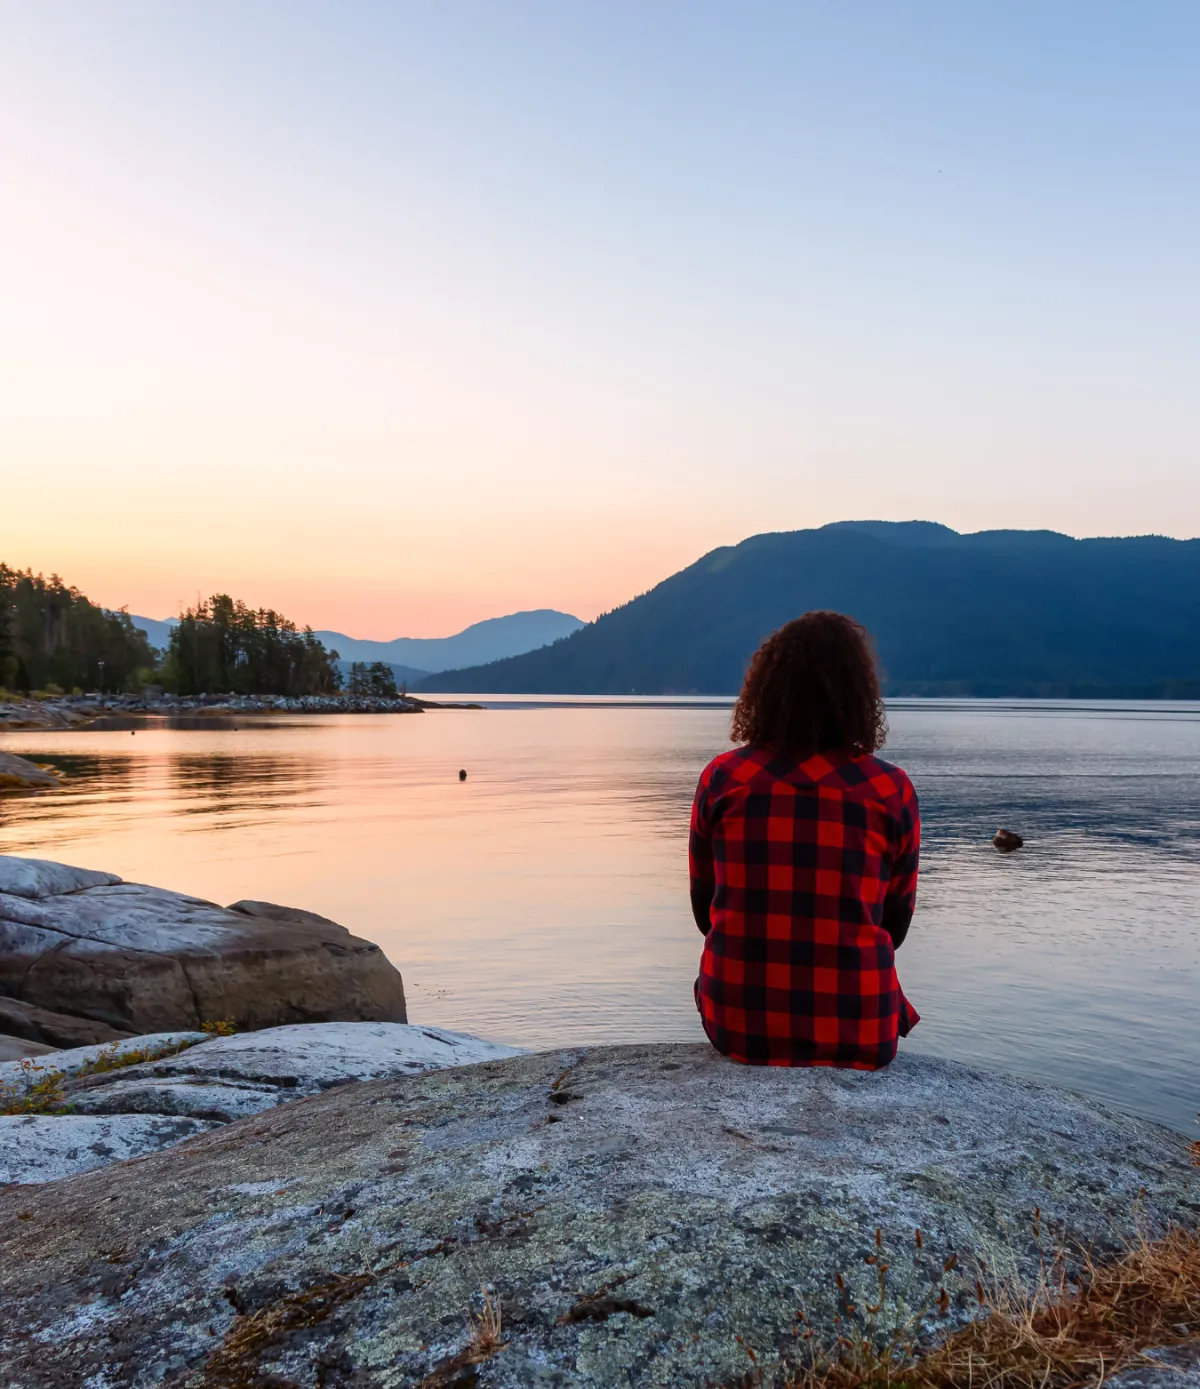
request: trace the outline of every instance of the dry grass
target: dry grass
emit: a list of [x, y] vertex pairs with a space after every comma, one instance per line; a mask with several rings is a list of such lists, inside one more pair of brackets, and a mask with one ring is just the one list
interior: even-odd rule
[[68, 1078], [73, 1080], [104, 1073], [177, 1054], [198, 1043], [190, 1040], [173, 1040], [153, 1047], [121, 1050], [121, 1043], [115, 1041], [81, 1066], [73, 1076], [69, 1077], [53, 1065], [54, 1052], [44, 1056], [21, 1058], [14, 1080], [0, 1083], [0, 1115], [63, 1114], [71, 1112], [65, 1089]]
[[259, 1362], [264, 1351], [284, 1340], [292, 1333], [319, 1325], [342, 1303], [352, 1298], [373, 1281], [371, 1275], [337, 1276], [326, 1283], [298, 1291], [254, 1312], [239, 1314], [221, 1344], [208, 1359], [201, 1382], [205, 1389], [254, 1389], [259, 1381]]
[[480, 1363], [493, 1355], [505, 1345], [502, 1336], [502, 1314], [499, 1296], [484, 1286], [481, 1288], [482, 1310], [477, 1316], [473, 1311], [470, 1315], [471, 1338], [469, 1347], [472, 1352], [473, 1363]]
[[39, 1064], [39, 1058], [27, 1057], [19, 1060], [16, 1079], [0, 1084], [0, 1116], [61, 1113], [65, 1101], [64, 1074]]
[[176, 1055], [198, 1043], [191, 1040], [176, 1041], [172, 1040], [152, 1047], [121, 1050], [121, 1043], [113, 1042], [95, 1057], [85, 1063], [77, 1073], [77, 1077], [85, 1077]]
[[417, 1385], [415, 1389], [457, 1389], [461, 1385], [474, 1382], [472, 1367], [484, 1363], [505, 1347], [502, 1332], [502, 1314], [499, 1294], [490, 1291], [485, 1284], [481, 1289], [482, 1309], [480, 1313], [470, 1312], [468, 1317], [469, 1339], [463, 1350], [443, 1361]]
[[[875, 1333], [843, 1338], [830, 1354], [818, 1354], [786, 1381], [788, 1389], [1081, 1389], [1102, 1384], [1118, 1370], [1138, 1361], [1144, 1350], [1200, 1342], [1200, 1233], [1175, 1227], [1157, 1239], [1143, 1235], [1114, 1263], [1097, 1264], [1084, 1254], [1082, 1274], [1071, 1277], [1061, 1256], [1048, 1263], [1032, 1292], [1011, 1280], [976, 1286], [976, 1296], [985, 1314], [951, 1334], [933, 1349], [923, 1350], [916, 1338], [927, 1313], [949, 1309], [944, 1291], [903, 1330], [881, 1338]], [[886, 1297], [886, 1264], [880, 1276], [880, 1301], [867, 1310], [878, 1314]]]

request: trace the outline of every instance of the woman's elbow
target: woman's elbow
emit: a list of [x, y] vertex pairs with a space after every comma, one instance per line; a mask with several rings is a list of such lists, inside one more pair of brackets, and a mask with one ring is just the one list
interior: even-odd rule
[[711, 900], [711, 890], [705, 886], [694, 886], [691, 891], [690, 898], [690, 904], [695, 924], [702, 934], [707, 935], [711, 928], [711, 920], [709, 912]]

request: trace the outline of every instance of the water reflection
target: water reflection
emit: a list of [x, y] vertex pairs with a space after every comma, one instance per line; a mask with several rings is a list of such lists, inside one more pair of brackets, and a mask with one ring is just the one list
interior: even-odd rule
[[[727, 744], [728, 708], [706, 704], [591, 706], [526, 701], [524, 707], [383, 717], [190, 721], [199, 727], [150, 726], [4, 735], [4, 748], [61, 766], [70, 779], [61, 793], [0, 803], [0, 850], [67, 859], [226, 902], [247, 896], [294, 903], [333, 917], [382, 944], [405, 974], [414, 1016], [535, 1046], [582, 1041], [700, 1038], [689, 993], [700, 945], [686, 906], [685, 832], [693, 787], [704, 761]], [[1194, 706], [1069, 706], [897, 703], [888, 753], [910, 770], [921, 798], [926, 849], [917, 921], [901, 956], [901, 977], [924, 1017], [910, 1045], [1070, 1085], [1186, 1130], [1200, 1104], [1194, 1075], [1200, 1050], [1200, 937], [1194, 925], [1200, 875], [1200, 711]], [[1027, 848], [1006, 859], [987, 842], [1002, 823], [1025, 835]]]
[[173, 755], [166, 760], [166, 776], [173, 795], [173, 814], [190, 817], [199, 822], [188, 827], [191, 832], [209, 833], [250, 828], [279, 811], [317, 808], [323, 803], [316, 793], [328, 771], [324, 766], [296, 756], [252, 751], [243, 756], [228, 754], [215, 756], [193, 753]]

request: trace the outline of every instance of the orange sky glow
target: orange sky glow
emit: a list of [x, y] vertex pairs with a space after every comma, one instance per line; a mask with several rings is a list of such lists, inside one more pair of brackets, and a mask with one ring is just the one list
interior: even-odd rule
[[[933, 519], [964, 529], [1047, 526], [1073, 534], [1200, 533], [1200, 418], [1195, 407], [1198, 203], [1172, 171], [1194, 159], [1196, 123], [1178, 41], [1143, 52], [1144, 100], [1127, 93], [1129, 38], [1113, 15], [1088, 19], [1089, 61], [1079, 59], [1079, 31], [1034, 6], [998, 13], [876, 9], [869, 27], [833, 8], [763, 4], [760, 24], [730, 25], [725, 7], [612, 5], [347, 6], [333, 24], [324, 5], [8, 5], [0, 20], [0, 466], [0, 560], [61, 575], [99, 602], [158, 618], [217, 590], [356, 637], [438, 636], [507, 611], [550, 606], [591, 619], [715, 548], [755, 533], [852, 518]], [[1075, 64], [1070, 102], [1056, 55]]]

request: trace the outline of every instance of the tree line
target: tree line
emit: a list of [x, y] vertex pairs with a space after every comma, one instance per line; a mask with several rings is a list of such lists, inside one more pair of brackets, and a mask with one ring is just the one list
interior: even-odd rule
[[228, 595], [218, 594], [186, 610], [170, 633], [169, 646], [160, 671], [163, 686], [180, 695], [214, 692], [250, 695], [329, 695], [340, 689], [336, 652], [330, 653], [308, 627], [300, 631], [295, 623], [270, 609], [253, 609]]
[[38, 689], [106, 688], [114, 691], [132, 688], [151, 679], [158, 660], [144, 632], [134, 627], [126, 611], [109, 611], [91, 603], [76, 587], [66, 585], [58, 575], [44, 576], [28, 570], [20, 572], [0, 562], [0, 687], [26, 692]]
[[[124, 610], [113, 611], [98, 606], [58, 577], [17, 571], [0, 562], [0, 688], [22, 693], [83, 691], [130, 692], [154, 684], [180, 696], [206, 693], [299, 696], [336, 694], [344, 688], [336, 651], [328, 651], [309, 627], [302, 628], [272, 609], [254, 609], [226, 594], [216, 594], [182, 613], [164, 652], [158, 652]], [[346, 693], [359, 696], [396, 696], [395, 680], [388, 665], [351, 665]]]

